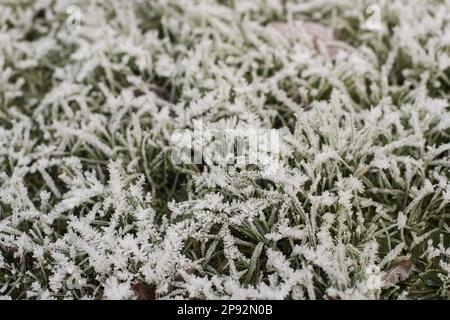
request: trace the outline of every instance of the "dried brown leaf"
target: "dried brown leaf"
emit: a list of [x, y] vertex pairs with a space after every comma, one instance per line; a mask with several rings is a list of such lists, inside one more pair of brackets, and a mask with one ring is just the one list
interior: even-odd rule
[[134, 284], [132, 288], [137, 300], [155, 300], [156, 298], [156, 292], [155, 288], [151, 287], [140, 282], [135, 284]]
[[291, 24], [280, 22], [271, 23], [270, 26], [273, 28], [289, 41], [297, 41], [305, 37], [311, 37], [315, 49], [319, 52], [320, 50], [320, 43], [324, 44], [330, 58], [335, 58], [338, 52], [338, 48], [346, 46], [335, 39], [335, 33], [332, 28], [313, 22], [296, 21]]
[[175, 277], [175, 281], [183, 281], [185, 275], [193, 274], [195, 272], [195, 268], [191, 267], [185, 267], [180, 273], [179, 271]]
[[383, 287], [387, 288], [407, 279], [410, 275], [413, 265], [412, 261], [411, 261], [410, 257], [399, 257], [395, 263], [385, 272], [383, 278], [382, 277], [383, 283]]

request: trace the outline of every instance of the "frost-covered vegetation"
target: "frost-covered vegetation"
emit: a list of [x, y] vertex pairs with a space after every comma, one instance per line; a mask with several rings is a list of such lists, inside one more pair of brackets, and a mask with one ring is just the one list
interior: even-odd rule
[[[0, 297], [7, 299], [87, 299], [166, 298], [321, 299], [396, 299], [449, 298], [450, 282], [450, 1], [401, 0], [379, 1], [382, 22], [378, 31], [365, 28], [368, 6], [377, 1], [343, 0], [286, 1], [280, 0], [90, 0], [0, 0]], [[242, 166], [218, 163], [178, 164], [173, 162], [171, 136], [178, 130], [194, 130], [195, 120], [202, 120], [207, 129], [244, 128], [272, 128], [280, 135], [281, 145], [275, 175], [267, 163]], [[81, 11], [81, 24], [68, 26], [68, 5], [77, 4]]]

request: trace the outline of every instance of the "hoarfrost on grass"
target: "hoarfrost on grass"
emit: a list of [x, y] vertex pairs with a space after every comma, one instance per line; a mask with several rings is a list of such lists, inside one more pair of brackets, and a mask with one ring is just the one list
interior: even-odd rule
[[[380, 2], [381, 24], [375, 31], [365, 28], [370, 1], [193, 0], [115, 1], [79, 0], [81, 21], [67, 28], [69, 1], [33, 1], [0, 5], [0, 299], [137, 299], [137, 287], [159, 298], [242, 299], [335, 299], [448, 298], [450, 285], [450, 158], [450, 115], [449, 111], [450, 73], [450, 3], [441, 1], [399, 0]], [[207, 130], [268, 128], [280, 137], [280, 156], [245, 165], [209, 161], [175, 164], [171, 156], [182, 138], [192, 137], [200, 120]], [[195, 141], [195, 146], [205, 148], [204, 141]]]

